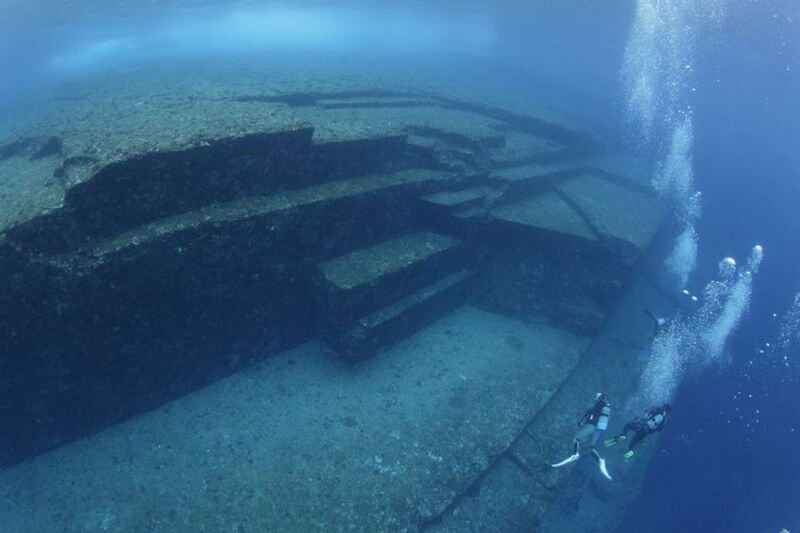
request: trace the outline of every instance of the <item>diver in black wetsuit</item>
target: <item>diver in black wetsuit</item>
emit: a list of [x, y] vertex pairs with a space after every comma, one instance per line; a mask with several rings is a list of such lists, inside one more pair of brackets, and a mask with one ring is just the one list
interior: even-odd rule
[[668, 403], [664, 405], [652, 408], [646, 412], [644, 416], [636, 419], [626, 424], [621, 434], [605, 441], [605, 446], [612, 446], [620, 442], [628, 439], [628, 433], [632, 434], [628, 447], [628, 451], [624, 454], [625, 460], [629, 460], [635, 455], [634, 448], [645, 438], [649, 435], [661, 431], [669, 418], [671, 413], [671, 407]]
[[595, 446], [601, 434], [607, 429], [611, 411], [611, 406], [606, 395], [599, 392], [592, 407], [586, 411], [578, 423], [579, 428], [574, 440], [577, 452], [581, 442], [588, 442], [592, 448]]
[[592, 456], [597, 463], [602, 475], [610, 480], [612, 479], [607, 469], [605, 460], [600, 455], [595, 448], [597, 442], [602, 434], [607, 429], [611, 412], [611, 405], [607, 397], [604, 393], [598, 393], [592, 407], [586, 411], [578, 423], [579, 428], [573, 440], [574, 450], [574, 454], [561, 462], [551, 465], [554, 468], [558, 468], [576, 461], [580, 458], [580, 448], [582, 443], [588, 443], [591, 449]]

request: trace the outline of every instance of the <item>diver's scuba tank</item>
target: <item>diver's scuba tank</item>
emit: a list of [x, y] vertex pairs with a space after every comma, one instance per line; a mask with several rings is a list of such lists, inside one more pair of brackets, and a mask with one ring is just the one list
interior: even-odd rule
[[662, 413], [658, 413], [651, 417], [646, 420], [646, 425], [650, 432], [653, 432], [659, 428], [663, 423], [665, 418]]
[[597, 420], [595, 425], [597, 429], [603, 431], [607, 430], [609, 422], [611, 411], [611, 406], [604, 394], [598, 393], [597, 397], [597, 401], [600, 402], [600, 408], [597, 416]]

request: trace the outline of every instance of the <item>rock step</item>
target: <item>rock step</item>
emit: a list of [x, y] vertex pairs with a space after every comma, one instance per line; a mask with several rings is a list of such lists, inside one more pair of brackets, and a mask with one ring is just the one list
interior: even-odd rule
[[410, 143], [426, 147], [445, 146], [455, 149], [462, 149], [477, 153], [493, 148], [498, 149], [505, 145], [505, 136], [486, 124], [465, 124], [454, 121], [443, 127], [422, 126], [414, 125], [407, 127]]
[[575, 176], [570, 177], [554, 185], [557, 189], [574, 209], [578, 210], [594, 229], [598, 233], [606, 240], [619, 243], [635, 252], [640, 253], [647, 248], [661, 225], [665, 212], [665, 207], [654, 195], [643, 193], [610, 180], [603, 174], [589, 170]]
[[604, 174], [606, 178], [618, 182], [622, 185], [649, 194], [654, 193], [653, 178], [655, 172], [651, 163], [643, 159], [623, 153], [607, 153], [585, 159], [586, 167], [599, 171]]
[[[328, 309], [316, 307], [319, 296], [316, 263], [389, 237], [420, 229], [418, 195], [460, 186], [462, 178], [438, 171], [417, 170], [356, 178], [263, 197], [252, 197], [161, 220], [108, 240], [86, 243], [86, 247], [65, 255], [28, 257], [28, 251], [0, 241], [0, 261], [8, 274], [0, 294], [0, 335], [4, 340], [4, 354], [0, 354], [0, 388], [13, 403], [5, 413], [18, 413], [21, 420], [11, 442], [0, 437], [0, 466], [67, 439], [76, 438], [206, 383], [210, 376], [223, 375], [241, 367], [245, 360], [220, 358], [220, 353], [237, 353], [237, 339], [265, 339], [261, 356], [320, 334], [317, 328]], [[42, 357], [67, 370], [55, 374], [46, 370], [52, 366], [34, 363]], [[38, 422], [36, 412], [48, 412], [48, 423]], [[156, 340], [147, 332], [158, 331]], [[53, 427], [69, 428], [55, 433]]]
[[437, 104], [417, 107], [401, 106], [323, 108], [317, 107], [308, 107], [297, 109], [293, 114], [297, 120], [320, 125], [315, 131], [314, 137], [315, 141], [332, 140], [345, 140], [376, 136], [393, 135], [416, 135], [435, 138], [441, 145], [473, 149], [482, 147], [501, 146], [504, 141], [504, 135], [499, 131], [503, 126], [502, 122], [470, 112], [451, 108], [443, 108]]
[[464, 304], [468, 296], [470, 283], [474, 275], [470, 270], [462, 270], [439, 279], [434, 283], [424, 287], [390, 305], [359, 318], [344, 333], [329, 335], [326, 339], [340, 356], [350, 359], [361, 359], [371, 356], [380, 349], [393, 344], [411, 335], [447, 313]]
[[505, 190], [506, 197], [514, 199], [522, 195], [538, 193], [549, 189], [554, 182], [579, 173], [584, 169], [582, 161], [573, 159], [568, 161], [548, 163], [534, 163], [501, 168], [493, 170], [489, 176], [489, 180]]
[[462, 220], [472, 220], [485, 218], [489, 211], [484, 206], [470, 206], [463, 208], [457, 210], [452, 213], [453, 217]]
[[486, 185], [486, 176], [481, 176], [480, 180], [470, 188], [453, 189], [425, 196], [420, 199], [423, 206], [422, 215], [427, 217], [426, 225], [443, 233], [455, 236], [465, 241], [476, 241], [485, 236], [476, 230], [494, 206], [501, 202], [505, 194], [505, 189], [490, 185]]
[[371, 135], [366, 131], [361, 137], [319, 142], [313, 128], [305, 127], [293, 130], [220, 139], [192, 148], [167, 152], [152, 152], [102, 164], [98, 162], [75, 170], [65, 162], [58, 179], [67, 185], [62, 204], [47, 215], [9, 229], [8, 236], [25, 247], [48, 253], [64, 253], [84, 245], [87, 240], [106, 239], [146, 224], [219, 204], [311, 187], [332, 181], [429, 165], [418, 156], [411, 158], [404, 134]]
[[364, 132], [360, 137], [340, 139], [322, 139], [315, 136], [312, 149], [304, 157], [310, 160], [303, 162], [305, 178], [297, 179], [285, 186], [286, 190], [336, 180], [418, 166], [424, 166], [415, 158], [410, 157], [406, 134], [376, 133]]
[[64, 179], [68, 184], [64, 200], [64, 209], [68, 212], [77, 232], [82, 236], [92, 238], [108, 237], [163, 217], [191, 211], [213, 203], [230, 201], [243, 196], [268, 194], [277, 189], [309, 185], [301, 181], [308, 175], [300, 164], [301, 154], [313, 153], [313, 128], [305, 127], [293, 130], [219, 139], [198, 147], [165, 152], [152, 152], [112, 162], [94, 170], [89, 177], [65, 175]]
[[504, 205], [493, 209], [489, 215], [491, 220], [529, 230], [553, 232], [578, 238], [587, 241], [597, 241], [597, 236], [592, 228], [578, 211], [577, 211], [555, 191], [549, 191], [544, 193], [527, 198], [521, 201]]
[[564, 145], [547, 138], [516, 131], [507, 131], [504, 135], [504, 144], [491, 150], [491, 161], [494, 166], [512, 166], [527, 163], [553, 161], [561, 159], [569, 154]]
[[[179, 248], [217, 237], [227, 240], [234, 245], [240, 236], [250, 248], [281, 248], [282, 254], [300, 260], [335, 254], [338, 246], [349, 250], [355, 244], [361, 245], [374, 235], [389, 234], [409, 225], [402, 217], [413, 203], [412, 199], [415, 195], [433, 192], [459, 183], [459, 178], [451, 173], [421, 169], [412, 169], [389, 174], [375, 175], [330, 182], [311, 187], [264, 196], [256, 196], [207, 207], [188, 213], [159, 220], [82, 249], [76, 253], [57, 257], [55, 262], [87, 262], [92, 265], [141, 255], [154, 246], [163, 244]], [[386, 228], [357, 226], [353, 209], [357, 209], [361, 201], [397, 216], [386, 217]], [[326, 250], [317, 245], [317, 239], [336, 241]], [[252, 242], [254, 231], [264, 232], [256, 242]], [[348, 228], [339, 228], [345, 221], [350, 221]], [[341, 235], [336, 233], [337, 228], [343, 231]]]
[[447, 273], [462, 269], [469, 258], [469, 252], [458, 239], [426, 231], [403, 235], [322, 263], [317, 267], [323, 279], [323, 292], [328, 315], [328, 330], [336, 331], [360, 317], [381, 307], [389, 305], [401, 299], [411, 291], [427, 285]]
[[438, 206], [450, 212], [482, 204], [487, 195], [491, 193], [493, 189], [486, 186], [478, 186], [465, 189], [450, 191], [444, 191], [422, 197], [422, 201], [434, 206]]
[[570, 173], [583, 168], [582, 160], [572, 160], [568, 161], [547, 163], [533, 163], [500, 168], [493, 170], [490, 174], [488, 178], [506, 183], [513, 183], [523, 181], [547, 178]]
[[407, 235], [383, 242], [369, 248], [356, 251], [320, 264], [320, 269], [326, 279], [338, 289], [351, 290], [367, 286], [374, 286], [379, 280], [387, 275], [403, 270], [434, 255], [454, 248], [461, 243], [449, 237], [428, 232], [421, 232]]
[[528, 165], [503, 171], [495, 171], [488, 179], [511, 184], [495, 202], [484, 201], [483, 205], [466, 205], [453, 210], [452, 217], [467, 223], [469, 227], [447, 230], [462, 237], [475, 231], [475, 223], [490, 231], [499, 232], [497, 225], [504, 226], [511, 232], [534, 231], [539, 233], [543, 231], [576, 237], [582, 240], [602, 242], [626, 263], [633, 261], [650, 245], [662, 223], [666, 212], [665, 206], [657, 197], [623, 178], [615, 178], [602, 171], [590, 168], [580, 168], [573, 165]]

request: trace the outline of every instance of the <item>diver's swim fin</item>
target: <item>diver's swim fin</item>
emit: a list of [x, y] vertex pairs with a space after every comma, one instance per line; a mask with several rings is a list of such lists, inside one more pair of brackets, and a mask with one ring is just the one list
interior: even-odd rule
[[626, 461], [627, 461], [631, 460], [634, 456], [635, 454], [633, 450], [628, 450], [623, 456]]
[[598, 465], [600, 471], [603, 476], [609, 480], [614, 480], [608, 471], [606, 462], [604, 458], [595, 450], [593, 450], [592, 453]]
[[605, 459], [601, 457], [598, 457], [598, 464], [601, 474], [610, 481], [614, 479], [613, 478], [608, 471]]
[[579, 453], [575, 453], [561, 462], [554, 464], [551, 465], [552, 468], [558, 468], [574, 462], [578, 460], [580, 458], [580, 454]]

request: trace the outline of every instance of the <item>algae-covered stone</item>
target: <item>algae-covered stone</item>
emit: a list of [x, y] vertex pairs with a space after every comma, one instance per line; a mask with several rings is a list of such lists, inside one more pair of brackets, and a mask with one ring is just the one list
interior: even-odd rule
[[628, 400], [636, 398], [637, 377], [645, 360], [641, 353], [644, 346], [627, 342], [652, 333], [648, 326], [637, 321], [645, 308], [665, 304], [665, 297], [654, 292], [640, 275], [617, 304], [603, 329], [583, 355], [577, 367], [552, 395], [551, 399], [513, 443], [502, 459], [494, 463], [473, 490], [439, 518], [433, 528], [437, 533], [463, 531], [488, 531], [507, 532], [542, 531], [546, 533], [581, 532], [597, 527], [604, 531], [614, 531], [641, 489], [648, 463], [656, 449], [655, 437], [643, 446], [634, 462], [624, 462], [620, 447], [599, 450], [605, 457], [614, 481], [610, 482], [601, 475], [594, 460], [586, 453], [578, 463], [561, 468], [552, 468], [551, 464], [571, 454], [577, 422], [598, 391], [607, 393], [613, 404], [609, 431], [611, 435], [619, 433], [629, 417], [624, 408]]
[[[147, 531], [172, 533], [225, 530], [233, 523], [248, 531], [418, 531], [424, 523], [444, 512], [510, 444], [573, 369], [588, 340], [542, 325], [532, 327], [472, 308], [464, 308], [423, 330], [382, 355], [357, 367], [342, 365], [324, 355], [319, 344], [309, 343], [159, 409], [0, 473], [0, 518], [7, 529], [22, 533], [62, 530], [76, 524], [85, 533]], [[47, 472], [47, 482], [42, 484], [36, 472]]]
[[487, 187], [473, 187], [471, 188], [454, 191], [445, 191], [423, 197], [423, 200], [430, 203], [451, 208], [456, 208], [481, 202], [492, 191]]
[[523, 226], [547, 231], [551, 231], [588, 240], [597, 239], [592, 230], [573, 208], [554, 192], [547, 192], [521, 201], [496, 208], [491, 212], [494, 218]]
[[581, 161], [570, 160], [565, 161], [548, 163], [531, 163], [523, 165], [511, 166], [493, 170], [490, 175], [490, 178], [512, 183], [521, 181], [532, 180], [541, 180], [545, 178], [549, 178], [571, 172], [576, 173], [581, 167]]
[[469, 531], [492, 533], [512, 533], [534, 531], [540, 518], [537, 514], [534, 502], [542, 500], [541, 489], [537, 481], [508, 458], [502, 457], [492, 467], [487, 475], [475, 489], [475, 495], [469, 495], [462, 500], [456, 511], [433, 524], [428, 530], [434, 533], [458, 533]]
[[[376, 333], [369, 353], [376, 353], [435, 320], [462, 300], [448, 296], [491, 272], [498, 276], [467, 296], [474, 302], [508, 301], [490, 309], [538, 321], [515, 306], [520, 302], [572, 319], [535, 333], [490, 314], [463, 311], [448, 330], [414, 336], [405, 347], [383, 351], [371, 381], [349, 381], [344, 371], [287, 377], [282, 389], [250, 389], [276, 403], [255, 403], [271, 415], [271, 432], [238, 434], [266, 448], [247, 448], [270, 472], [251, 467], [245, 472], [214, 461], [235, 447], [225, 434], [210, 430], [208, 442], [160, 459], [180, 463], [190, 456], [204, 477], [194, 477], [184, 493], [208, 505], [175, 511], [192, 529], [228, 529], [238, 522], [216, 523], [241, 501], [266, 516], [264, 524], [286, 523], [304, 532], [318, 514], [300, 505], [283, 513], [287, 502], [305, 501], [308, 494], [343, 495], [359, 490], [358, 497], [329, 506], [348, 528], [356, 515], [368, 516], [370, 530], [394, 529], [398, 520], [413, 525], [435, 515], [504, 449], [561, 378], [575, 337], [561, 331], [566, 324], [588, 333], [623, 286], [628, 269], [597, 234], [588, 214], [551, 187], [576, 168], [578, 156], [593, 146], [589, 136], [526, 104], [512, 110], [465, 98], [463, 86], [438, 91], [424, 80], [350, 78], [334, 71], [315, 76], [303, 70], [240, 72], [241, 65], [223, 65], [214, 73], [145, 71], [77, 81], [63, 98], [42, 106], [38, 119], [8, 129], [15, 134], [0, 143], [0, 331], [8, 343], [0, 358], [0, 387], [11, 399], [18, 432], [0, 437], [0, 464], [18, 461], [179, 397], [281, 350], [327, 336], [331, 328], [349, 334], [358, 319]], [[378, 442], [378, 429], [352, 437], [340, 448], [326, 438], [338, 416], [352, 429], [361, 423], [351, 415], [327, 410], [344, 406], [352, 412], [368, 405], [419, 438], [441, 462], [430, 458], [387, 498], [368, 483], [392, 465], [418, 465], [413, 442], [398, 453], [394, 437]], [[126, 483], [142, 475], [151, 488], [160, 480], [121, 466], [118, 498], [143, 502], [131, 520], [99, 503], [75, 522], [80, 530], [126, 522], [133, 531], [152, 529], [148, 516], [162, 508], [159, 494], [146, 497]], [[412, 425], [412, 412], [373, 402], [366, 392], [389, 403], [405, 401], [390, 394], [402, 388], [422, 394], [421, 422]], [[324, 397], [328, 417], [312, 413], [294, 425], [278, 416], [282, 410]], [[430, 235], [431, 253], [380, 244], [409, 235]], [[367, 257], [360, 267], [346, 266], [331, 282], [318, 267], [331, 259]], [[343, 402], [329, 389], [316, 388], [327, 376], [340, 385], [336, 395], [363, 388], [360, 404]], [[520, 250], [537, 260], [494, 261], [494, 256], [522, 242]], [[162, 442], [181, 447], [184, 428], [176, 417]], [[513, 275], [515, 265], [531, 265], [548, 256], [542, 275]], [[250, 405], [242, 402], [218, 420], [221, 428]], [[483, 321], [509, 334], [476, 336]], [[558, 359], [531, 339], [553, 339]], [[184, 410], [189, 429], [204, 432], [196, 416]], [[470, 342], [480, 353], [459, 353], [460, 342]], [[344, 480], [337, 476], [343, 464], [358, 474]], [[333, 445], [320, 463], [315, 445]], [[287, 452], [296, 442], [311, 443], [297, 455]], [[109, 465], [97, 463], [78, 470], [102, 472]], [[241, 347], [251, 342], [264, 348], [242, 354]], [[136, 445], [158, 447], [162, 435]], [[533, 345], [535, 363], [519, 350]], [[412, 502], [399, 499], [399, 492], [415, 494]], [[473, 383], [468, 369], [481, 370]]]
[[339, 327], [332, 328], [326, 339], [340, 355], [350, 358], [362, 358], [376, 354], [379, 349], [387, 347], [453, 310], [467, 301], [475, 274], [467, 270], [462, 270], [442, 277], [431, 284], [409, 293], [406, 289], [406, 295], [390, 304], [355, 319], [344, 331]]
[[502, 146], [492, 150], [491, 154], [493, 163], [499, 166], [507, 166], [534, 161], [546, 161], [558, 158], [559, 154], [565, 150], [564, 146], [549, 139], [519, 132], [507, 133]]
[[366, 249], [358, 250], [344, 256], [333, 259], [320, 265], [321, 270], [327, 280], [340, 289], [350, 289], [369, 284], [386, 275], [402, 270], [431, 256], [442, 253], [460, 245], [459, 241], [450, 237], [429, 232], [421, 232], [407, 235], [386, 241]]
[[632, 244], [639, 251], [646, 249], [660, 226], [664, 215], [664, 208], [657, 198], [616, 184], [598, 175], [584, 174], [557, 184], [558, 189], [576, 205], [592, 224], [602, 235]]

